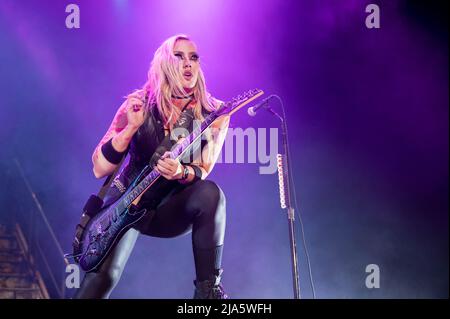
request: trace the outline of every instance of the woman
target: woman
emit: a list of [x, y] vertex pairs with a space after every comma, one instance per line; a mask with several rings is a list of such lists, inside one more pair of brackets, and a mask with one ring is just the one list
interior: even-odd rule
[[[154, 161], [155, 167], [163, 177], [156, 187], [159, 196], [144, 194], [138, 206], [154, 211], [152, 219], [144, 219], [128, 230], [102, 264], [96, 271], [87, 273], [75, 298], [108, 298], [119, 279], [139, 233], [151, 236], [170, 238], [192, 232], [192, 241], [196, 273], [194, 298], [205, 298], [220, 299], [227, 298], [220, 283], [222, 270], [221, 263], [225, 229], [226, 214], [224, 194], [214, 182], [205, 180], [213, 168], [222, 147], [229, 123], [229, 117], [221, 117], [212, 124], [213, 130], [206, 134], [207, 138], [201, 146], [199, 155], [188, 164], [164, 155]], [[176, 35], [166, 40], [156, 51], [148, 73], [148, 80], [142, 89], [130, 94], [117, 112], [109, 129], [94, 151], [92, 158], [94, 175], [99, 179], [111, 174], [128, 151], [130, 159], [128, 164], [114, 181], [105, 199], [105, 205], [117, 199], [139, 173], [154, 157], [155, 151], [174, 129], [180, 114], [191, 113], [196, 120], [202, 120], [212, 111], [220, 107], [220, 102], [210, 96], [206, 89], [204, 76], [201, 69], [196, 46], [186, 35]]]

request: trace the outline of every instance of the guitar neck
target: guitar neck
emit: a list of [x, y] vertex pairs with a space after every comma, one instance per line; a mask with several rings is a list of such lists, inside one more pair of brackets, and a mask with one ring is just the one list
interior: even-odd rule
[[[249, 91], [249, 96], [240, 96], [227, 103], [218, 110], [210, 113], [200, 125], [194, 128], [194, 130], [180, 143], [175, 146], [171, 152], [171, 158], [181, 158], [185, 153], [219, 116], [227, 114], [231, 116], [232, 115], [244, 106], [263, 94], [265, 93], [260, 90]], [[127, 207], [137, 199], [143, 193], [161, 176], [154, 168], [148, 175], [144, 177], [124, 199], [124, 205]]]

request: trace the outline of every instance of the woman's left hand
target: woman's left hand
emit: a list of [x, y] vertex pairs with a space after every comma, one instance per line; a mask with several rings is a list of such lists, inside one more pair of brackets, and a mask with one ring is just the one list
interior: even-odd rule
[[165, 178], [169, 180], [174, 180], [181, 179], [183, 175], [183, 167], [179, 160], [177, 159], [171, 159], [169, 156], [170, 152], [166, 152], [157, 162], [156, 170]]

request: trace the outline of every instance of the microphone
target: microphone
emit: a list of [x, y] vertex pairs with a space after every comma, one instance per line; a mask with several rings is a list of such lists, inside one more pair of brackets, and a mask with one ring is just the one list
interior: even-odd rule
[[261, 108], [263, 107], [267, 107], [268, 103], [268, 101], [275, 95], [270, 95], [270, 96], [264, 99], [260, 102], [254, 106], [248, 108], [248, 115], [253, 116], [255, 116], [257, 111]]

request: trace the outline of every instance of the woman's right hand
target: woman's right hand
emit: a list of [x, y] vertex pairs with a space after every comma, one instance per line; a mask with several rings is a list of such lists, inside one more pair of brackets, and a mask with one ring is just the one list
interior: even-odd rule
[[135, 97], [129, 97], [127, 101], [127, 120], [128, 124], [127, 125], [131, 128], [136, 130], [144, 123], [145, 117], [145, 110], [143, 101], [139, 98]]

